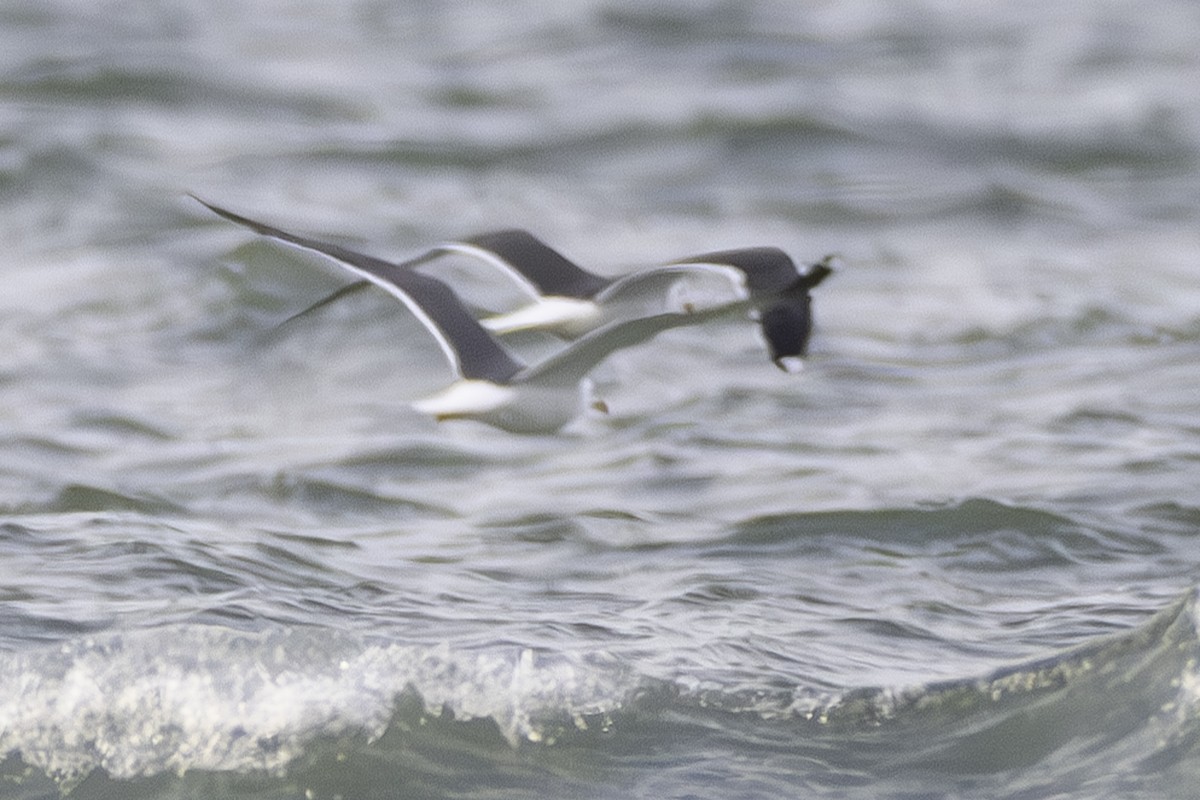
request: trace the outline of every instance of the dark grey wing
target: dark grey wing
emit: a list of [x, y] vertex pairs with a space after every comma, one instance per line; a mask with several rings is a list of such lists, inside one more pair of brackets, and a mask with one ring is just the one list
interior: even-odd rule
[[808, 342], [811, 336], [813, 326], [812, 301], [808, 291], [818, 285], [833, 272], [830, 263], [834, 256], [830, 255], [811, 265], [806, 272], [796, 277], [791, 285], [762, 308], [760, 315], [760, 326], [768, 345], [773, 362], [782, 369], [790, 371], [786, 360], [806, 355]]
[[792, 285], [798, 275], [794, 262], [785, 252], [778, 248], [769, 246], [760, 246], [711, 252], [677, 260], [671, 263], [678, 264], [700, 263], [732, 266], [745, 274], [747, 287], [753, 295], [783, 291]]
[[400, 265], [354, 251], [334, 244], [327, 243], [290, 233], [261, 222], [251, 219], [210, 203], [194, 195], [190, 195], [194, 199], [216, 214], [230, 221], [248, 228], [261, 235], [307, 250], [315, 252], [367, 271], [393, 269]]
[[719, 251], [686, 258], [674, 263], [700, 263], [723, 264], [736, 268], [745, 274], [747, 286], [762, 304], [759, 322], [773, 362], [782, 369], [789, 370], [786, 359], [802, 357], [806, 354], [813, 324], [810, 291], [832, 273], [830, 256], [810, 266], [805, 273], [799, 274], [791, 257], [778, 248], [766, 246]]
[[[512, 229], [485, 233], [459, 241], [450, 241], [437, 245], [425, 254], [401, 263], [402, 266], [415, 267], [450, 254], [460, 254], [483, 261], [505, 273], [533, 298], [556, 296], [586, 299], [591, 297], [609, 284], [608, 280], [583, 270], [524, 230]], [[306, 315], [363, 287], [365, 282], [360, 281], [343, 288], [288, 318], [282, 325]]]
[[525, 230], [507, 229], [482, 234], [464, 239], [457, 249], [454, 242], [444, 248], [466, 250], [472, 247], [485, 252], [476, 254], [486, 258], [488, 253], [495, 257], [497, 266], [510, 270], [533, 286], [542, 296], [559, 296], [588, 299], [608, 285], [609, 280], [583, 269]]
[[454, 292], [443, 282], [415, 271], [404, 264], [396, 264], [339, 246], [296, 235], [251, 219], [195, 198], [199, 202], [220, 216], [270, 238], [331, 258], [345, 268], [384, 289], [405, 303], [433, 334], [457, 371], [466, 378], [489, 380], [504, 383], [523, 368], [473, 317]]
[[463, 377], [506, 383], [523, 368], [523, 364], [511, 356], [473, 316], [460, 299], [446, 283], [402, 266], [390, 266], [386, 269], [374, 274], [381, 280], [376, 282], [408, 305], [435, 335]]
[[811, 298], [804, 292], [778, 300], [763, 308], [760, 313], [760, 327], [767, 343], [772, 361], [783, 370], [788, 370], [784, 359], [801, 357], [805, 355], [812, 328]]

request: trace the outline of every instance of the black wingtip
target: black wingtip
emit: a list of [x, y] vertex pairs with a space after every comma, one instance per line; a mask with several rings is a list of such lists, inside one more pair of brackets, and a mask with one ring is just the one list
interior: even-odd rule
[[290, 235], [273, 227], [251, 219], [209, 202], [192, 193], [188, 192], [189, 196], [218, 216], [266, 236], [284, 239], [288, 239]]
[[185, 195], [211, 211], [221, 216], [225, 216], [229, 213], [207, 201], [195, 193], [187, 191]]
[[760, 328], [768, 346], [771, 359], [781, 370], [793, 372], [788, 361], [806, 356], [808, 343], [812, 330], [811, 300], [806, 293], [800, 296], [782, 299], [762, 310], [760, 317]]
[[832, 263], [837, 256], [833, 254], [829, 254], [817, 262], [810, 265], [806, 272], [801, 275], [801, 283], [804, 289], [812, 289], [822, 282], [834, 272]]

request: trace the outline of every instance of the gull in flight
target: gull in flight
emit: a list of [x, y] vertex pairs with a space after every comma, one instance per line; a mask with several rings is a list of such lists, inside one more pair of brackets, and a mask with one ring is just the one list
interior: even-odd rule
[[442, 391], [414, 403], [412, 407], [440, 421], [457, 418], [474, 419], [511, 432], [533, 433], [557, 431], [578, 415], [588, 394], [586, 374], [612, 352], [638, 344], [670, 328], [701, 323], [745, 307], [733, 302], [677, 312], [670, 311], [606, 323], [575, 339], [555, 354], [529, 367], [519, 361], [475, 318], [447, 284], [411, 268], [412, 262], [394, 263], [276, 228], [192, 197], [218, 215], [266, 237], [328, 257], [342, 267], [393, 295], [407, 306], [436, 339], [458, 378]]
[[[480, 322], [493, 333], [505, 334], [521, 330], [544, 330], [570, 340], [609, 323], [667, 312], [686, 313], [707, 306], [733, 302], [743, 303], [756, 317], [774, 363], [788, 372], [799, 369], [813, 328], [810, 291], [832, 273], [829, 256], [800, 273], [788, 255], [776, 247], [751, 247], [699, 254], [611, 279], [585, 270], [525, 230], [507, 229], [440, 244], [404, 265], [414, 267], [454, 252], [476, 258], [503, 272], [531, 298], [529, 303], [508, 313], [487, 317]], [[356, 281], [294, 316], [301, 316], [365, 285]]]
[[737, 287], [737, 299], [755, 310], [773, 362], [787, 370], [791, 360], [805, 355], [812, 328], [811, 289], [831, 274], [830, 256], [801, 273], [788, 255], [776, 247], [751, 247], [699, 254], [611, 279], [586, 271], [526, 231], [513, 229], [493, 232], [440, 246], [446, 252], [458, 251], [480, 258], [509, 274], [532, 296], [533, 302], [514, 311], [482, 320], [486, 328], [500, 334], [523, 329], [546, 329], [569, 339], [612, 321], [667, 311], [687, 311], [694, 305], [689, 295], [706, 291], [704, 284], [717, 275], [720, 290], [731, 284]]

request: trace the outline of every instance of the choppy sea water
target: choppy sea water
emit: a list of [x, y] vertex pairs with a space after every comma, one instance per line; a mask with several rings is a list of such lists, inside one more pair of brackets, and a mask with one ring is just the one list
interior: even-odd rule
[[[390, 3], [0, 4], [0, 278], [0, 797], [483, 797], [1192, 798], [1200, 775], [1198, 614], [1200, 254], [1200, 15], [1190, 3], [766, 3], [638, 4], [595, 2], [406, 6]], [[187, 190], [289, 228], [397, 259], [443, 239], [516, 224], [530, 229], [585, 265], [609, 273], [713, 248], [775, 243], [804, 263], [837, 252], [837, 273], [814, 292], [817, 329], [804, 371], [788, 376], [770, 366], [752, 325], [738, 321], [675, 331], [613, 358], [594, 375], [608, 407], [554, 436], [516, 436], [472, 423], [434, 424], [406, 406], [449, 378], [437, 347], [391, 298], [363, 292], [279, 330], [277, 323], [345, 282], [330, 266], [258, 240], [196, 207]], [[480, 296], [502, 303], [487, 275], [461, 275]]]

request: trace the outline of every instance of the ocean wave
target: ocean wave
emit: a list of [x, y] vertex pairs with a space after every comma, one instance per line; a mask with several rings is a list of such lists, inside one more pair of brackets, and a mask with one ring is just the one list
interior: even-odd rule
[[[355, 637], [310, 629], [250, 633], [208, 626], [186, 626], [86, 638], [47, 650], [0, 657], [0, 680], [5, 688], [0, 706], [0, 752], [13, 754], [57, 780], [74, 783], [98, 767], [114, 778], [128, 779], [191, 770], [280, 773], [316, 740], [351, 735], [366, 744], [381, 736], [392, 723], [420, 724], [423, 717], [448, 715], [457, 720], [489, 719], [510, 743], [545, 739], [541, 718], [566, 716], [578, 720], [610, 710], [625, 694], [619, 666], [538, 658], [530, 650], [512, 649], [467, 653], [448, 648], [366, 643]], [[421, 711], [416, 720], [404, 720], [402, 698], [411, 690], [421, 697]]]
[[2, 771], [10, 778], [24, 765], [70, 789], [95, 771], [119, 781], [201, 772], [318, 779], [321, 764], [377, 758], [383, 752], [402, 765], [412, 749], [477, 747], [490, 760], [503, 750], [581, 748], [616, 758], [655, 742], [715, 737], [755, 751], [843, 748], [873, 770], [999, 772], [1052, 763], [1055, 752], [1069, 747], [1074, 771], [1109, 758], [1169, 758], [1173, 748], [1191, 753], [1200, 698], [1197, 598], [1191, 593], [1131, 631], [984, 675], [908, 687], [831, 689], [812, 686], [745, 686], [653, 678], [604, 654], [540, 653], [514, 646], [474, 650], [384, 642], [314, 628], [246, 632], [211, 626], [183, 626], [87, 637], [47, 650], [0, 655], [0, 753], [8, 756]]

